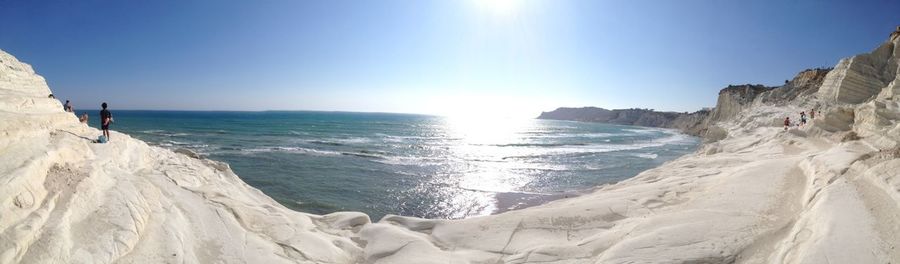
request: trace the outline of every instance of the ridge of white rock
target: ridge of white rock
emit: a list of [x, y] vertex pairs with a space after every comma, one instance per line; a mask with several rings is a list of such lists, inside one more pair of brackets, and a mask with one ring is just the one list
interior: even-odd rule
[[824, 98], [840, 102], [853, 104], [867, 101], [880, 92], [890, 83], [896, 88], [898, 75], [900, 68], [900, 48], [896, 48], [900, 43], [900, 38], [892, 37], [871, 53], [861, 54], [848, 58], [842, 59], [826, 77], [819, 94]]
[[74, 115], [64, 112], [59, 100], [48, 98], [50, 91], [43, 78], [35, 74], [31, 67], [0, 50], [0, 166], [0, 263], [344, 263], [361, 262], [362, 248], [350, 238], [360, 226], [370, 221], [363, 213], [341, 213], [319, 216], [289, 210], [239, 179], [225, 163], [196, 159], [164, 149], [150, 146], [125, 134], [113, 132], [109, 144], [94, 144], [89, 141], [101, 132], [80, 123]]
[[[367, 242], [366, 259], [386, 263], [895, 263], [900, 261], [900, 172], [900, 99], [897, 95], [896, 49], [892, 48], [900, 38], [895, 37], [864, 59], [846, 59], [826, 77], [826, 84], [814, 94], [803, 95], [788, 103], [768, 104], [758, 97], [722, 119], [710, 118], [709, 130], [721, 130], [719, 141], [707, 143], [698, 151], [619, 183], [601, 187], [591, 194], [503, 214], [452, 221], [389, 216], [376, 223], [364, 226], [359, 235]], [[797, 121], [800, 112], [815, 108], [820, 114], [807, 125], [783, 130], [781, 121], [788, 115]], [[872, 76], [869, 83], [857, 85], [853, 76]], [[869, 59], [871, 65], [855, 64]]]
[[[710, 125], [723, 132], [720, 140], [703, 145], [700, 150], [624, 181], [600, 187], [590, 194], [496, 215], [457, 220], [433, 220], [389, 215], [374, 224], [362, 213], [338, 213], [320, 216], [291, 211], [240, 180], [224, 163], [194, 158], [150, 145], [115, 132], [109, 144], [93, 144], [86, 140], [100, 133], [79, 123], [56, 100], [45, 98], [50, 92], [42, 78], [11, 56], [0, 51], [0, 132], [0, 245], [0, 263], [153, 263], [168, 262], [201, 263], [895, 263], [900, 261], [900, 147], [900, 97], [896, 96], [897, 75], [890, 75], [890, 66], [866, 67], [853, 65], [866, 59], [843, 60], [816, 94], [803, 95], [790, 102], [772, 106], [758, 99]], [[821, 112], [805, 126], [782, 130], [781, 119], [815, 107]], [[855, 85], [855, 76], [875, 76], [863, 85]]]

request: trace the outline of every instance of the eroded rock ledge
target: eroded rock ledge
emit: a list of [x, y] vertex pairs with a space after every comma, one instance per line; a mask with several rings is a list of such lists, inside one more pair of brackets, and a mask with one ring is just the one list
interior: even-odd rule
[[[10, 55], [0, 51], [0, 204], [0, 263], [511, 263], [899, 263], [900, 211], [900, 99], [897, 87], [898, 37], [893, 37], [874, 52], [846, 59], [824, 77], [821, 89], [816, 87], [822, 71], [793, 79], [799, 92], [739, 91], [735, 95], [756, 94], [754, 98], [731, 96], [738, 103], [710, 118], [695, 118], [720, 140], [704, 144], [700, 150], [616, 184], [602, 186], [590, 194], [502, 214], [458, 220], [432, 220], [388, 215], [374, 224], [363, 213], [345, 212], [321, 216], [291, 211], [239, 179], [226, 164], [155, 147], [117, 132], [109, 144], [91, 144], [87, 139], [99, 133], [63, 111], [59, 102], [46, 96], [51, 92], [42, 78]], [[780, 119], [814, 106], [822, 112], [806, 126], [782, 130]]]
[[714, 125], [721, 121], [728, 121], [741, 112], [758, 104], [785, 104], [795, 100], [800, 97], [808, 97], [817, 93], [831, 69], [816, 68], [802, 71], [782, 86], [770, 87], [758, 84], [730, 85], [720, 90], [715, 107], [711, 109], [703, 109], [693, 112], [661, 112], [650, 109], [625, 109], [607, 110], [602, 108], [592, 107], [572, 108], [562, 107], [549, 112], [543, 112], [537, 119], [567, 120], [572, 121], [592, 122], [677, 129], [689, 135], [703, 137], [709, 140], [716, 140], [720, 137], [721, 129]]

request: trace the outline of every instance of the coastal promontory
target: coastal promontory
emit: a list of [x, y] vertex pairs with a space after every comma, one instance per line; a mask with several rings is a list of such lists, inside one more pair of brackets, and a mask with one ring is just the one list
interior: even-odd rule
[[[723, 89], [715, 108], [702, 114], [662, 113], [645, 110], [563, 109], [541, 115], [545, 118], [696, 129], [696, 134], [709, 138], [697, 151], [618, 183], [601, 186], [586, 194], [500, 214], [456, 220], [430, 219], [389, 215], [373, 221], [363, 213], [351, 212], [317, 215], [290, 210], [244, 182], [225, 163], [170, 151], [114, 131], [108, 144], [91, 143], [99, 131], [82, 124], [56, 100], [43, 77], [11, 55], [0, 51], [0, 231], [0, 263], [895, 263], [900, 262], [900, 96], [900, 39], [894, 35], [871, 52], [843, 59], [833, 68], [804, 71], [780, 88], [741, 85]], [[818, 113], [804, 125], [784, 127], [781, 121], [813, 108]]]

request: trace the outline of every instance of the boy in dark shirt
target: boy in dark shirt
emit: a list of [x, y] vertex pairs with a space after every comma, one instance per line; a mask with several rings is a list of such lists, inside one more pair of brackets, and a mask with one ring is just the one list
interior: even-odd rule
[[112, 121], [112, 117], [110, 112], [107, 108], [107, 104], [108, 103], [104, 102], [101, 105], [102, 109], [100, 112], [101, 130], [102, 128], [103, 134], [109, 142], [110, 139], [109, 130], [109, 125]]

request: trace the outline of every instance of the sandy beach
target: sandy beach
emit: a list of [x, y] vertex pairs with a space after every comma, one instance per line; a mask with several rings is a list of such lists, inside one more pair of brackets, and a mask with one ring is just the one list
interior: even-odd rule
[[[893, 263], [900, 262], [900, 166], [900, 47], [900, 36], [882, 43], [874, 52], [843, 59], [826, 77], [818, 91], [781, 104], [755, 100], [726, 118], [711, 123], [706, 142], [698, 151], [616, 184], [600, 187], [591, 193], [494, 215], [457, 220], [432, 220], [390, 215], [372, 222], [366, 214], [351, 212], [317, 215], [291, 211], [242, 181], [225, 163], [192, 157], [149, 145], [122, 133], [112, 132], [110, 144], [94, 144], [89, 141], [100, 132], [79, 122], [74, 115], [65, 112], [42, 77], [11, 55], [0, 51], [0, 155], [0, 263]], [[821, 112], [806, 125], [784, 130], [780, 121], [812, 107]]]

